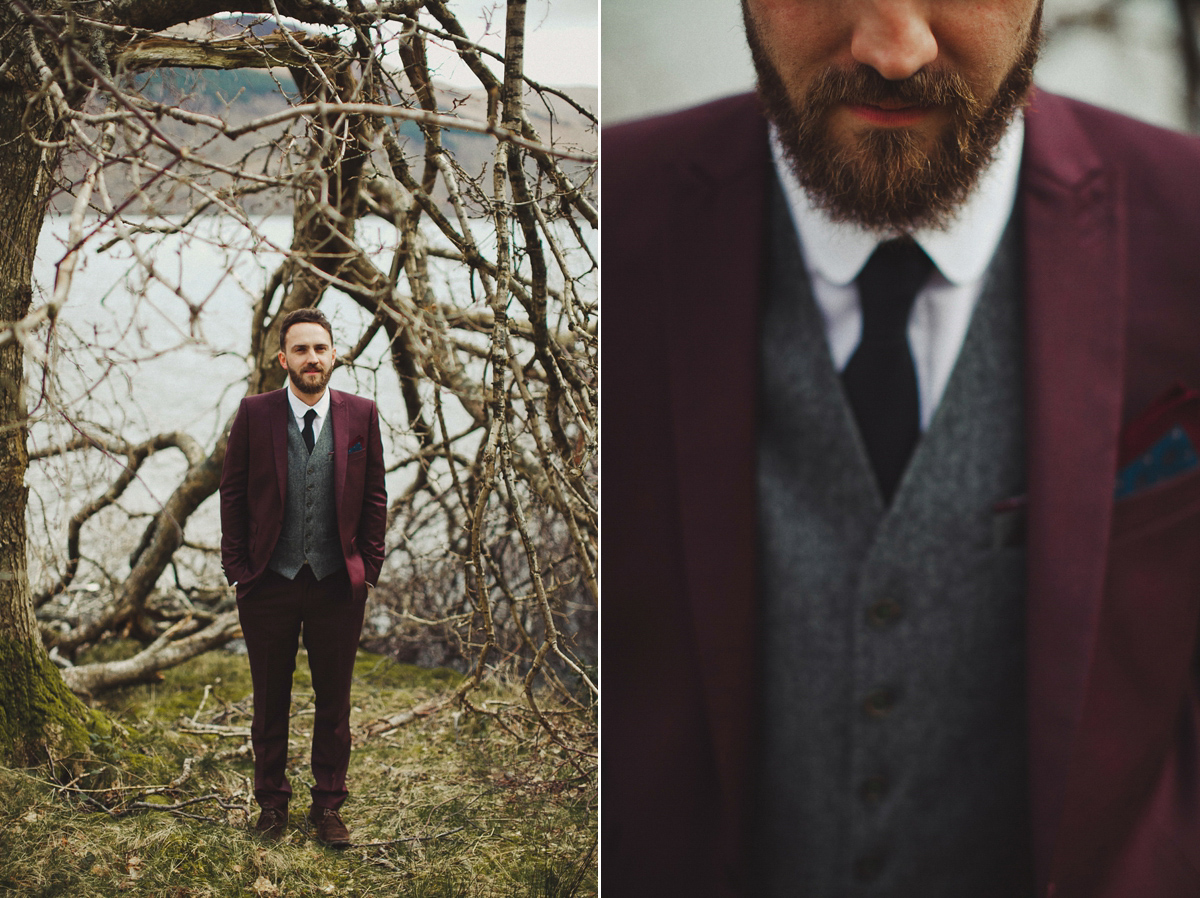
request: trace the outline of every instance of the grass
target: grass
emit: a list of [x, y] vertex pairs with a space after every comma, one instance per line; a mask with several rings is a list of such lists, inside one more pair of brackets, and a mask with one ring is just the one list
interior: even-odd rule
[[[0, 769], [0, 894], [31, 898], [147, 895], [156, 898], [338, 896], [350, 898], [566, 898], [596, 895], [596, 804], [594, 764], [581, 777], [566, 749], [524, 720], [517, 690], [496, 686], [475, 699], [506, 713], [485, 717], [445, 706], [388, 729], [383, 722], [399, 712], [429, 709], [452, 690], [459, 676], [450, 670], [424, 670], [361, 652], [357, 664], [352, 721], [355, 743], [348, 777], [351, 796], [343, 810], [355, 843], [341, 852], [326, 848], [305, 835], [312, 694], [302, 653], [294, 682], [289, 774], [294, 790], [289, 833], [281, 843], [266, 844], [248, 832], [257, 814], [252, 798], [252, 764], [246, 735], [251, 709], [249, 674], [244, 656], [214, 651], [167, 672], [159, 683], [113, 691], [95, 703], [120, 725], [111, 740], [99, 740], [82, 776], [65, 774], [69, 764], [30, 770]], [[555, 717], [573, 747], [584, 743], [594, 753], [594, 722], [563, 713]], [[120, 644], [97, 650], [97, 656], [116, 657], [130, 649]]]

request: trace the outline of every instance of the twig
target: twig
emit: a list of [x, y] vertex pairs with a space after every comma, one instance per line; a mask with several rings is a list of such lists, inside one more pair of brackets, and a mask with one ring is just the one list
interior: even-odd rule
[[118, 816], [124, 816], [137, 810], [148, 810], [173, 812], [195, 804], [214, 800], [220, 802], [223, 797], [218, 793], [211, 793], [206, 795], [188, 799], [172, 804], [163, 804], [140, 801], [130, 803], [122, 811], [118, 812]]
[[434, 841], [463, 831], [466, 827], [459, 827], [433, 836], [415, 836], [382, 841], [362, 842], [363, 843], [355, 842], [351, 843], [351, 847], [356, 848], [369, 848], [382, 847], [413, 842], [419, 842]]
[[227, 737], [249, 738], [251, 734], [250, 727], [225, 726], [189, 721], [177, 728], [179, 732]]

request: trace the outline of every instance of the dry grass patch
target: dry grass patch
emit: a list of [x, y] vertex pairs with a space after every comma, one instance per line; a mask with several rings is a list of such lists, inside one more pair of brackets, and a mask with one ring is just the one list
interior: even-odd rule
[[251, 787], [249, 676], [244, 657], [215, 651], [168, 672], [161, 683], [118, 690], [97, 702], [121, 726], [110, 741], [100, 740], [83, 776], [69, 776], [62, 771], [0, 769], [0, 895], [84, 897], [151, 894], [154, 898], [336, 896], [431, 898], [555, 898], [596, 895], [595, 721], [588, 715], [556, 715], [571, 750], [545, 736], [518, 711], [518, 690], [497, 686], [475, 699], [505, 712], [495, 718], [470, 714], [443, 704], [459, 677], [450, 670], [427, 671], [361, 653], [356, 669], [352, 723], [356, 742], [349, 775], [351, 798], [342, 809], [355, 843], [340, 853], [317, 844], [303, 832], [313, 700], [303, 659], [295, 679], [289, 773], [295, 792], [288, 836], [279, 844], [264, 844], [247, 831], [256, 816]]

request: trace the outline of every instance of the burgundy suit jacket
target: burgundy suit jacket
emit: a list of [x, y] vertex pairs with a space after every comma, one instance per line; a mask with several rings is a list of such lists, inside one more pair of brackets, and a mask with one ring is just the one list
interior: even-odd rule
[[[236, 583], [239, 599], [246, 595], [266, 569], [282, 529], [287, 488], [287, 432], [290, 409], [285, 389], [243, 398], [230, 430], [221, 482], [222, 564], [229, 583]], [[339, 537], [354, 599], [365, 600], [368, 584], [375, 585], [383, 562], [387, 510], [382, 445], [377, 409], [373, 401], [332, 389], [328, 423], [333, 425], [335, 496]]]
[[[1183, 898], [1200, 895], [1200, 699], [1196, 650], [1200, 596], [1200, 471], [1116, 502], [1113, 496], [1121, 427], [1178, 380], [1200, 389], [1200, 142], [1079, 103], [1039, 92], [1028, 112], [1018, 203], [1023, 225], [1028, 457], [1028, 669], [1032, 828], [1038, 898]], [[605, 895], [745, 896], [756, 732], [756, 398], [766, 190], [771, 172], [765, 126], [753, 97], [736, 97], [675, 115], [606, 129], [604, 139], [603, 521], [602, 881]]]

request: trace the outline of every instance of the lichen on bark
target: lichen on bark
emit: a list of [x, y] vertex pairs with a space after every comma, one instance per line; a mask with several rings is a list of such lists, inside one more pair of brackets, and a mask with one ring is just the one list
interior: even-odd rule
[[105, 718], [88, 708], [70, 691], [42, 648], [6, 635], [0, 635], [0, 763], [17, 766], [59, 762], [70, 758], [79, 759], [89, 752], [91, 742], [90, 733], [106, 736], [110, 727]]

